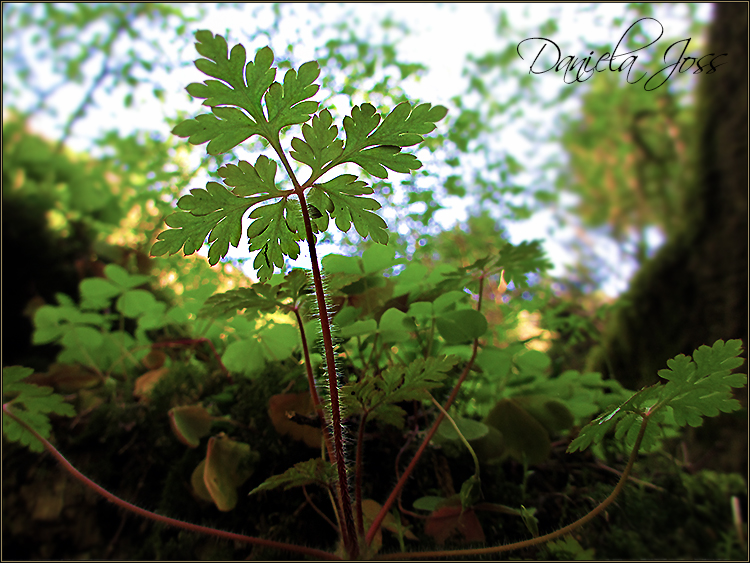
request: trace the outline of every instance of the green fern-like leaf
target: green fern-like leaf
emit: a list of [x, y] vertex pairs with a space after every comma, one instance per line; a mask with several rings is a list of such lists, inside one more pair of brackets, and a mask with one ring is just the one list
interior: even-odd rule
[[637, 392], [620, 406], [608, 410], [582, 429], [578, 437], [570, 444], [568, 451], [584, 450], [592, 443], [600, 442], [611, 429], [616, 427], [616, 438], [625, 440], [630, 446], [635, 442], [640, 422], [647, 416], [650, 422], [643, 439], [643, 448], [647, 450], [656, 443], [658, 436], [658, 424], [671, 420], [677, 427], [701, 425], [704, 417], [715, 417], [721, 412], [731, 412], [741, 408], [740, 403], [732, 397], [732, 389], [744, 386], [748, 382], [745, 374], [732, 373], [731, 370], [743, 364], [744, 360], [738, 356], [742, 351], [741, 340], [730, 340], [726, 344], [721, 339], [711, 347], [705, 345], [694, 351], [693, 358], [681, 354], [667, 362], [669, 369], [659, 370], [659, 375], [666, 380], [667, 384], [657, 384]]
[[173, 254], [184, 248], [185, 255], [189, 255], [200, 249], [207, 237], [210, 245], [209, 254], [209, 264], [214, 265], [227, 254], [230, 245], [237, 247], [241, 236], [243, 215], [252, 206], [270, 196], [242, 197], [233, 194], [220, 184], [215, 182], [209, 182], [205, 189], [192, 189], [190, 195], [183, 196], [178, 202], [178, 207], [185, 211], [178, 211], [167, 217], [166, 224], [173, 228], [159, 234], [150, 254], [156, 256]]
[[337, 138], [338, 128], [333, 125], [333, 118], [328, 110], [323, 110], [313, 118], [312, 123], [303, 125], [302, 130], [304, 140], [294, 137], [291, 144], [294, 150], [289, 154], [292, 158], [309, 166], [312, 170], [313, 175], [317, 177], [327, 165], [336, 160], [343, 153], [343, 141]]
[[305, 239], [301, 213], [298, 201], [283, 199], [276, 203], [255, 208], [250, 216], [254, 221], [249, 225], [247, 233], [250, 240], [249, 251], [260, 251], [253, 262], [260, 280], [270, 279], [275, 267], [284, 267], [284, 255], [296, 259], [299, 255], [300, 250], [298, 241]]
[[[19, 366], [3, 367], [3, 402], [8, 397], [6, 404], [12, 412], [45, 438], [50, 438], [51, 427], [48, 416], [51, 412], [63, 416], [75, 416], [75, 411], [71, 404], [65, 403], [62, 396], [54, 393], [52, 388], [39, 386], [22, 382], [22, 380], [33, 373], [33, 369]], [[3, 433], [10, 441], [17, 442], [36, 452], [44, 451], [42, 443], [20, 424], [7, 416], [3, 416]]]
[[[227, 185], [211, 182], [179, 200], [177, 212], [166, 219], [168, 230], [159, 234], [150, 254], [158, 256], [183, 250], [186, 255], [192, 254], [207, 241], [210, 247], [208, 257], [212, 266], [227, 255], [229, 246], [238, 246], [246, 211], [261, 202], [274, 199], [278, 201], [254, 208], [248, 216], [254, 221], [248, 226], [249, 251], [259, 251], [253, 263], [261, 280], [269, 279], [275, 269], [283, 267], [284, 257], [297, 258], [300, 250], [298, 242], [315, 233], [326, 231], [332, 218], [340, 230], [348, 231], [352, 224], [360, 235], [384, 245], [388, 243], [387, 225], [375, 212], [381, 205], [366, 196], [374, 190], [351, 175], [341, 175], [323, 183], [314, 183], [326, 172], [343, 163], [355, 163], [375, 177], [387, 178], [387, 169], [404, 173], [420, 168], [421, 164], [414, 155], [401, 153], [401, 148], [418, 144], [448, 112], [443, 106], [399, 104], [383, 120], [371, 104], [357, 105], [343, 121], [346, 140], [338, 139], [338, 130], [329, 111], [325, 109], [316, 114], [318, 103], [310, 100], [320, 88], [314, 83], [320, 72], [317, 62], [312, 61], [287, 71], [282, 82], [275, 82], [274, 54], [268, 46], [259, 50], [252, 62], [246, 62], [246, 51], [242, 45], [236, 45], [229, 51], [225, 38], [203, 30], [196, 33], [196, 49], [202, 57], [195, 62], [197, 68], [212, 79], [188, 85], [187, 91], [212, 109], [212, 113], [185, 120], [174, 128], [173, 133], [193, 144], [207, 143], [208, 154], [225, 153], [254, 135], [264, 137], [280, 157], [293, 187], [281, 190], [274, 181], [278, 165], [263, 155], [252, 165], [246, 161], [221, 167], [218, 172]], [[280, 132], [288, 126], [302, 124], [302, 138], [293, 138], [291, 157], [311, 168], [311, 176], [303, 184], [297, 180], [280, 146]], [[307, 202], [312, 233], [307, 232], [299, 204], [305, 198]]]
[[413, 108], [408, 102], [401, 102], [380, 124], [380, 115], [376, 113], [375, 107], [368, 103], [353, 108], [351, 116], [345, 117], [343, 123], [346, 134], [346, 142], [339, 162], [352, 162], [359, 165], [375, 177], [387, 178], [385, 167], [400, 173], [418, 169], [423, 165], [414, 155], [400, 154], [400, 147], [410, 146], [423, 142], [423, 136], [436, 128], [435, 123], [445, 117], [447, 110], [443, 105], [433, 107], [429, 104], [422, 104]]
[[340, 392], [340, 399], [347, 408], [354, 411], [367, 412], [371, 419], [379, 419], [386, 423], [403, 428], [405, 412], [396, 403], [412, 400], [421, 400], [426, 398], [426, 391], [441, 386], [449, 371], [459, 359], [454, 356], [443, 356], [439, 357], [420, 358], [412, 362], [407, 366], [396, 365], [377, 375], [364, 376], [360, 381], [344, 386]]
[[341, 175], [328, 182], [314, 185], [310, 192], [308, 199], [309, 204], [334, 219], [337, 227], [346, 233], [353, 223], [361, 237], [371, 236], [372, 240], [380, 244], [387, 244], [388, 240], [387, 223], [373, 211], [380, 209], [380, 204], [373, 199], [361, 196], [365, 194], [370, 194], [374, 191], [363, 182], [359, 181], [352, 175]]
[[194, 97], [205, 99], [204, 105], [212, 107], [213, 115], [205, 114], [181, 123], [172, 132], [178, 136], [187, 137], [191, 144], [201, 144], [210, 140], [207, 148], [208, 154], [220, 154], [228, 151], [257, 133], [273, 143], [277, 140], [281, 130], [288, 126], [306, 122], [317, 109], [319, 103], [307, 100], [317, 93], [319, 86], [312, 83], [319, 75], [318, 63], [313, 61], [303, 64], [298, 71], [291, 69], [287, 71], [282, 84], [274, 81], [276, 69], [272, 67], [274, 56], [272, 50], [266, 47], [257, 52], [254, 61], [246, 63], [246, 51], [242, 45], [235, 45], [227, 56], [227, 41], [220, 35], [214, 36], [210, 31], [202, 30], [196, 33], [196, 49], [204, 58], [196, 61], [196, 67], [204, 73], [219, 80], [207, 80], [203, 83], [191, 83], [186, 90]]
[[[262, 312], [271, 313], [278, 309], [289, 311], [308, 295], [309, 280], [305, 271], [296, 268], [286, 275], [283, 282], [275, 286], [259, 283], [250, 287], [233, 289], [225, 292], [216, 294], [208, 298], [199, 312], [197, 316], [215, 318], [242, 309], [247, 309], [247, 313], [254, 312]], [[292, 303], [288, 302], [291, 297]]]
[[310, 484], [318, 484], [325, 487], [331, 486], [334, 482], [336, 477], [336, 471], [334, 466], [319, 458], [298, 463], [280, 475], [273, 476], [267, 479], [260, 485], [251, 491], [248, 495], [252, 495], [262, 491], [269, 490], [282, 487], [286, 490], [293, 487], [297, 487]]

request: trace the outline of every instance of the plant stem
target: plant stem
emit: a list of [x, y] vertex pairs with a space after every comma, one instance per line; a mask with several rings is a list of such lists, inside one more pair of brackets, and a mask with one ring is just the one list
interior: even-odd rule
[[[368, 545], [370, 544], [383, 520], [412, 472], [421, 456], [437, 430], [445, 415], [441, 412], [428, 432], [418, 450], [400, 478], [369, 529], [366, 538]], [[472, 355], [453, 390], [451, 395], [443, 408], [446, 410], [451, 406], [455, 399], [462, 383], [475, 360], [478, 349], [478, 340], [475, 340]]]
[[75, 478], [81, 482], [87, 487], [118, 506], [145, 518], [169, 525], [195, 532], [213, 536], [222, 539], [257, 545], [282, 550], [289, 551], [328, 560], [336, 560], [341, 559], [334, 554], [312, 548], [257, 538], [215, 529], [185, 522], [150, 512], [134, 505], [116, 496], [97, 484], [77, 470], [54, 446], [8, 408], [8, 404], [3, 404], [3, 413], [9, 416], [37, 438], [51, 455]]
[[299, 200], [304, 223], [306, 239], [310, 254], [314, 285], [318, 307], [328, 375], [331, 406], [331, 424], [333, 428], [334, 444], [334, 461], [337, 467], [339, 496], [342, 512], [342, 535], [347, 554], [354, 559], [359, 553], [356, 536], [344, 454], [343, 436], [338, 393], [338, 386], [333, 343], [325, 296], [316, 248], [316, 241], [313, 231], [303, 187], [301, 187], [280, 144], [278, 137], [274, 139], [268, 138], [272, 146], [279, 157], [294, 187], [294, 191]]
[[300, 201], [311, 259], [314, 283], [319, 310], [320, 321], [327, 367], [331, 405], [331, 422], [333, 429], [335, 462], [337, 467], [340, 499], [343, 512], [342, 517], [342, 529], [344, 542], [348, 553], [354, 558], [358, 553], [358, 547], [353, 528], [354, 522], [344, 454], [343, 436], [338, 393], [338, 386], [333, 343], [321, 274], [315, 246], [315, 240], [304, 194], [300, 191], [297, 195]]
[[404, 552], [391, 554], [380, 557], [377, 559], [403, 559], [424, 558], [451, 557], [494, 554], [528, 547], [545, 543], [566, 535], [574, 530], [590, 521], [612, 504], [627, 483], [630, 472], [635, 462], [649, 419], [647, 414], [643, 419], [640, 429], [628, 462], [615, 488], [609, 496], [590, 512], [578, 520], [554, 532], [528, 540], [494, 547], [458, 550], [408, 553]]
[[428, 392], [430, 398], [439, 410], [448, 420], [453, 427], [460, 440], [468, 450], [473, 459], [475, 467], [475, 476], [479, 479], [480, 473], [480, 466], [479, 461], [473, 449], [466, 438], [464, 436], [453, 419], [434, 397]]
[[321, 422], [321, 428], [323, 435], [326, 448], [330, 459], [334, 459], [333, 447], [331, 441], [330, 431], [326, 422], [320, 399], [318, 395], [312, 368], [303, 322], [298, 308], [294, 306], [293, 311], [297, 319], [302, 345], [307, 377], [313, 404]]
[[315, 512], [316, 512], [335, 530], [337, 534], [340, 534], [340, 529], [328, 517], [321, 509], [317, 507], [309, 495], [307, 491], [305, 486], [303, 484], [302, 489], [307, 502]]
[[[409, 465], [407, 467], [373, 522], [367, 533], [366, 540], [368, 546], [372, 541], [376, 532], [393, 504], [424, 451], [437, 430], [445, 415], [441, 412], [431, 427]], [[449, 398], [443, 407], [446, 412], [455, 400], [463, 382], [467, 376], [474, 363], [478, 350], [479, 340], [474, 339], [472, 354], [457, 382]], [[478, 311], [481, 307], [483, 287], [485, 277], [483, 273], [479, 279], [479, 294]]]

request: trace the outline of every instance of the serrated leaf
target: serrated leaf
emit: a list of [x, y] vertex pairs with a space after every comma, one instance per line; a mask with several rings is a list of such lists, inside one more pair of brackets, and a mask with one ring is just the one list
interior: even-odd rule
[[248, 198], [235, 196], [223, 186], [215, 182], [209, 182], [205, 189], [192, 189], [190, 195], [183, 196], [178, 202], [178, 208], [185, 210], [176, 212], [166, 218], [166, 224], [173, 228], [158, 234], [158, 239], [151, 249], [151, 256], [177, 253], [183, 246], [185, 255], [190, 255], [201, 248], [207, 237], [210, 247], [208, 256], [210, 265], [214, 265], [227, 254], [229, 245], [238, 246], [242, 231], [242, 217], [251, 206], [266, 198], [262, 197]]
[[334, 126], [331, 114], [328, 110], [324, 110], [314, 117], [311, 124], [305, 124], [301, 127], [304, 140], [294, 137], [291, 143], [294, 150], [289, 154], [294, 159], [311, 167], [313, 176], [319, 174], [324, 167], [339, 157], [343, 150], [343, 141], [337, 139], [338, 128]]
[[[33, 373], [33, 369], [20, 366], [11, 366], [2, 369], [3, 401], [14, 414], [45, 438], [49, 438], [51, 430], [48, 414], [52, 413], [63, 416], [75, 416], [75, 411], [71, 405], [64, 402], [63, 396], [53, 393], [52, 387], [42, 387], [21, 381]], [[18, 442], [22, 445], [28, 446], [31, 451], [39, 452], [43, 451], [43, 444], [20, 424], [8, 416], [3, 416], [3, 434], [11, 441]]]
[[646, 427], [642, 448], [647, 450], [655, 445], [658, 439], [657, 424], [666, 420], [665, 413], [669, 412], [676, 426], [700, 426], [706, 416], [713, 417], [722, 412], [730, 412], [742, 407], [732, 396], [731, 388], [746, 385], [747, 377], [743, 374], [732, 374], [730, 370], [744, 363], [738, 356], [742, 351], [741, 341], [735, 339], [725, 343], [719, 339], [712, 347], [702, 346], [694, 352], [695, 362], [689, 357], [681, 354], [667, 361], [668, 369], [659, 371], [659, 375], [668, 381], [666, 385], [656, 385], [640, 390], [618, 407], [608, 410], [583, 429], [577, 438], [569, 445], [568, 451], [582, 450], [601, 439], [617, 423], [616, 437], [624, 438], [627, 443], [632, 445], [639, 430], [639, 423], [645, 415], [655, 422]]
[[300, 248], [298, 242], [304, 239], [304, 228], [299, 203], [295, 200], [282, 199], [277, 203], [261, 206], [254, 209], [249, 217], [255, 220], [248, 227], [247, 233], [250, 241], [249, 246], [249, 251], [260, 251], [256, 257], [254, 263], [258, 276], [261, 281], [269, 279], [273, 273], [275, 267], [283, 268], [284, 264], [284, 254], [295, 260], [299, 256]]
[[447, 109], [441, 106], [433, 107], [429, 104], [421, 104], [413, 109], [408, 102], [401, 102], [380, 124], [380, 115], [376, 113], [375, 107], [368, 103], [353, 108], [350, 116], [345, 117], [343, 123], [346, 134], [346, 141], [343, 154], [339, 162], [354, 162], [376, 177], [387, 178], [386, 168], [399, 172], [407, 172], [420, 168], [422, 164], [412, 155], [400, 154], [400, 147], [415, 145], [423, 141], [423, 135], [435, 130], [435, 123], [445, 117]]
[[309, 192], [308, 203], [314, 206], [322, 213], [326, 213], [333, 219], [340, 230], [347, 232], [353, 223], [359, 235], [364, 238], [369, 235], [373, 241], [384, 245], [388, 243], [387, 225], [383, 219], [373, 212], [381, 207], [379, 203], [373, 199], [361, 196], [367, 194], [372, 194], [373, 190], [363, 182], [357, 180], [355, 175], [342, 175], [322, 184], [315, 184]]
[[277, 169], [277, 163], [261, 154], [257, 159], [255, 166], [245, 161], [240, 161], [238, 165], [228, 164], [218, 169], [218, 173], [224, 180], [225, 184], [234, 188], [233, 193], [237, 196], [244, 197], [254, 195], [262, 195], [270, 197], [281, 197], [286, 194], [279, 190], [274, 182]]
[[441, 386], [449, 371], [458, 360], [454, 355], [416, 359], [407, 366], [397, 365], [387, 369], [379, 375], [367, 375], [357, 382], [343, 386], [340, 392], [340, 400], [347, 408], [358, 412], [367, 411], [370, 417], [379, 419], [386, 423], [403, 428], [405, 412], [394, 404], [410, 400], [420, 400], [426, 398], [425, 391]]
[[349, 161], [359, 165], [373, 176], [384, 179], [388, 177], [387, 168], [400, 173], [408, 173], [414, 170], [421, 168], [422, 164], [413, 154], [401, 153], [401, 147], [388, 145], [365, 149], [350, 158]]
[[214, 295], [208, 298], [198, 313], [198, 317], [219, 317], [231, 312], [235, 312], [242, 309], [248, 309], [248, 313], [252, 311], [271, 312], [275, 310], [281, 303], [275, 299], [271, 299], [257, 292], [255, 287], [248, 287], [244, 288], [238, 288]]
[[262, 134], [262, 130], [257, 123], [240, 110], [235, 108], [215, 107], [212, 114], [202, 114], [193, 119], [183, 121], [172, 130], [172, 134], [182, 137], [187, 137], [190, 144], [199, 145], [208, 141], [207, 150], [208, 154], [217, 155], [227, 152], [255, 134]]
[[203, 84], [191, 84], [187, 89], [193, 97], [205, 98], [204, 106], [231, 105], [242, 107], [259, 123], [266, 120], [261, 103], [262, 98], [274, 80], [277, 69], [271, 68], [274, 58], [272, 50], [266, 46], [257, 52], [253, 62], [249, 62], [245, 66], [246, 54], [245, 47], [239, 44], [233, 47], [229, 57], [227, 57], [227, 42], [221, 35], [214, 36], [210, 31], [202, 30], [196, 33], [196, 50], [206, 58], [196, 60], [195, 65], [202, 72], [224, 82], [208, 80]]
[[283, 85], [276, 83], [271, 84], [265, 97], [269, 124], [273, 131], [277, 132], [287, 126], [306, 122], [317, 109], [319, 102], [305, 101], [317, 93], [319, 86], [313, 83], [320, 73], [317, 61], [311, 61], [302, 65], [298, 71], [291, 69], [287, 71], [284, 78]]
[[280, 475], [272, 476], [248, 494], [252, 495], [262, 491], [282, 487], [286, 490], [290, 488], [311, 484], [318, 484], [324, 487], [328, 487], [332, 485], [336, 477], [335, 467], [330, 463], [318, 458], [298, 463]]
[[313, 61], [303, 64], [298, 71], [291, 69], [287, 71], [282, 84], [275, 82], [276, 69], [272, 67], [274, 56], [271, 48], [265, 47], [257, 52], [253, 61], [246, 64], [246, 51], [242, 45], [235, 45], [227, 57], [227, 44], [225, 39], [208, 31], [202, 30], [196, 33], [196, 50], [206, 58], [196, 60], [195, 65], [200, 71], [218, 80], [207, 80], [203, 83], [192, 83], [187, 89], [191, 96], [205, 99], [204, 105], [211, 107], [214, 115], [205, 114], [179, 124], [172, 132], [176, 135], [189, 138], [190, 144], [199, 144], [211, 140], [206, 150], [211, 154], [219, 154], [228, 151], [254, 134], [260, 135], [271, 141], [278, 138], [279, 132], [285, 127], [307, 121], [310, 115], [317, 110], [318, 102], [306, 101], [316, 93], [319, 87], [313, 83], [319, 74], [318, 64]]

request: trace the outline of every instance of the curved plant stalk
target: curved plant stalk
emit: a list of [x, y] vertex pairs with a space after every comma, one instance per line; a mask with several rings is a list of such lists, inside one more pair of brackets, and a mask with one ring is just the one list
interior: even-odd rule
[[471, 455], [473, 459], [475, 467], [475, 476], [479, 479], [480, 471], [480, 466], [479, 461], [473, 449], [458, 427], [456, 423], [453, 419], [434, 397], [428, 392], [429, 397], [433, 403], [448, 420], [448, 421], [452, 426], [460, 439]]
[[[436, 432], [445, 415], [441, 412], [428, 432], [419, 448], [397, 483], [367, 532], [366, 541], [368, 545], [372, 542], [379, 527], [411, 474], [424, 451]], [[478, 348], [478, 340], [475, 340], [471, 357], [454, 388], [453, 392], [444, 406], [444, 409], [448, 409], [454, 401], [460, 387], [473, 364], [477, 354]]]
[[327, 560], [340, 560], [337, 555], [317, 549], [243, 535], [185, 522], [154, 513], [136, 506], [116, 496], [94, 482], [79, 471], [50, 443], [24, 421], [16, 415], [4, 403], [2, 412], [9, 416], [37, 438], [51, 455], [75, 478], [89, 488], [116, 505], [145, 518], [193, 532], [214, 536], [218, 538], [287, 551]]
[[[391, 507], [396, 500], [399, 494], [427, 446], [436, 432], [445, 415], [441, 412], [428, 432], [419, 448], [397, 483], [367, 532], [366, 541], [368, 545], [372, 542], [376, 533]], [[473, 343], [472, 354], [457, 382], [454, 387], [450, 396], [443, 407], [444, 412], [448, 410], [455, 400], [462, 385], [474, 363], [478, 350], [479, 341], [476, 338]], [[477, 310], [481, 310], [483, 286], [484, 286], [484, 272], [479, 279], [479, 298]]]
[[377, 558], [382, 560], [448, 557], [495, 554], [538, 545], [560, 538], [592, 520], [613, 503], [628, 481], [628, 477], [637, 457], [649, 418], [648, 414], [644, 416], [631, 455], [621, 477], [611, 494], [594, 509], [578, 520], [554, 532], [527, 540], [499, 546], [484, 548], [422, 552], [403, 552], [385, 555]]

